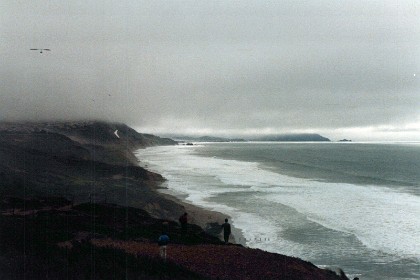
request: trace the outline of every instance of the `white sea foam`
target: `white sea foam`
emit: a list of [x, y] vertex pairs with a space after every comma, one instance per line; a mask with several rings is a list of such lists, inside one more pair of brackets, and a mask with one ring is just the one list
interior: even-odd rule
[[346, 184], [330, 184], [314, 182], [306, 183], [295, 192], [279, 192], [275, 195], [269, 193], [265, 196], [267, 200], [287, 205], [306, 215], [311, 220], [331, 229], [354, 234], [363, 244], [372, 249], [399, 256], [420, 258], [420, 205], [419, 197], [410, 194], [398, 193], [382, 187], [368, 186], [361, 186]]
[[[281, 238], [282, 228], [261, 213], [237, 209], [219, 202], [215, 202], [211, 198], [221, 194], [250, 192], [256, 197], [272, 202], [274, 208], [277, 203], [291, 207], [311, 220], [333, 230], [354, 234], [367, 248], [402, 257], [420, 258], [420, 197], [411, 194], [398, 192], [390, 188], [375, 186], [367, 186], [339, 183], [329, 183], [291, 177], [263, 169], [257, 163], [196, 156], [191, 152], [199, 147], [177, 146], [150, 148], [138, 151], [139, 159], [168, 179], [168, 188], [176, 192], [185, 194], [187, 201], [211, 210], [220, 211], [232, 216], [235, 227], [242, 229], [249, 246], [274, 251], [287, 248], [289, 254], [299, 255], [300, 251], [304, 250], [303, 246]], [[270, 242], [263, 241], [271, 237]]]

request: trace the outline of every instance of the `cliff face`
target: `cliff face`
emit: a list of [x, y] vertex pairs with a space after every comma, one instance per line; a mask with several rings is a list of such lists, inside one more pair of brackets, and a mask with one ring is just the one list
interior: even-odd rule
[[78, 142], [83, 144], [108, 145], [117, 145], [124, 146], [130, 149], [152, 146], [159, 145], [173, 145], [177, 142], [167, 138], [162, 138], [152, 135], [139, 133], [130, 127], [124, 124], [118, 123], [92, 122], [68, 122], [64, 123], [51, 123], [46, 125], [45, 130], [47, 131], [61, 133]]
[[64, 122], [42, 123], [0, 123], [0, 133], [5, 136], [8, 135], [8, 139], [12, 139], [11, 136], [15, 135], [15, 141], [22, 142], [19, 137], [27, 138], [32, 136], [31, 141], [37, 141], [37, 137], [44, 134], [49, 134], [51, 140], [55, 134], [59, 138], [67, 137], [79, 145], [87, 147], [94, 146], [107, 146], [105, 147], [115, 146], [115, 148], [132, 150], [133, 149], [158, 145], [175, 145], [177, 142], [167, 138], [163, 138], [148, 134], [139, 133], [125, 124], [115, 123], [108, 123], [96, 121], [88, 122]]
[[[174, 204], [159, 197], [153, 190], [157, 182], [163, 180], [161, 176], [137, 166], [137, 160], [131, 151], [135, 149], [155, 145], [175, 145], [175, 141], [145, 134], [141, 134], [126, 125], [98, 122], [68, 122], [64, 123], [16, 123], [0, 124], [0, 196], [34, 196], [57, 195], [64, 196], [77, 202], [93, 200], [98, 201], [105, 201], [128, 205], [153, 209], [153, 202]], [[154, 213], [159, 216], [166, 213]]]

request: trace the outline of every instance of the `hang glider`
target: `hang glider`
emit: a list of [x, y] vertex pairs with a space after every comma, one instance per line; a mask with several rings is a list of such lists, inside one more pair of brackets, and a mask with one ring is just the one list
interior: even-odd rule
[[118, 134], [118, 130], [115, 130], [114, 133], [117, 138], [121, 138], [120, 137]]
[[32, 50], [40, 51], [40, 53], [43, 53], [43, 51], [52, 51], [49, 49], [29, 49]]

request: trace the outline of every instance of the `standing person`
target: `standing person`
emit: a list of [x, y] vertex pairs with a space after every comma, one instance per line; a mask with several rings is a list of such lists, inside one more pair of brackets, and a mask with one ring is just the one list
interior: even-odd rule
[[182, 230], [185, 232], [186, 232], [187, 228], [188, 218], [188, 214], [185, 212], [184, 214], [180, 216], [179, 221], [181, 225]]
[[231, 233], [231, 226], [228, 222], [228, 220], [226, 217], [225, 222], [221, 227], [223, 228], [224, 234], [224, 238], [225, 244], [227, 244], [229, 240], [229, 237]]
[[167, 234], [164, 231], [160, 237], [159, 236], [158, 242], [160, 254], [160, 257], [164, 259], [166, 262], [167, 250], [167, 246], [169, 242], [169, 238]]

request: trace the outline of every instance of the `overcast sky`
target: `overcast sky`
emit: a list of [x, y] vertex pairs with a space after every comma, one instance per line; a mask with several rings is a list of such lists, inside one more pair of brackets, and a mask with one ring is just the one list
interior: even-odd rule
[[[143, 132], [158, 133], [193, 133], [232, 136], [294, 132], [316, 132], [332, 139], [351, 138], [358, 140], [420, 140], [420, 0], [372, 1], [261, 1], [138, 1], [30, 1], [2, 0], [0, 4], [0, 120], [14, 120], [99, 119], [124, 122]], [[38, 53], [29, 48], [51, 48], [51, 52]]]

